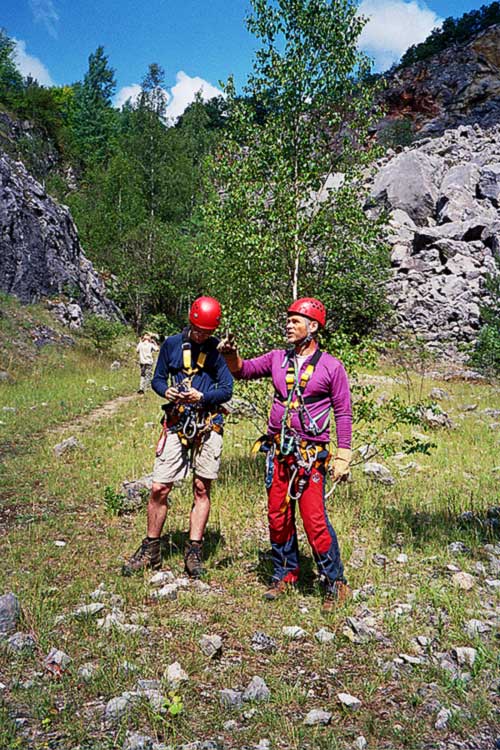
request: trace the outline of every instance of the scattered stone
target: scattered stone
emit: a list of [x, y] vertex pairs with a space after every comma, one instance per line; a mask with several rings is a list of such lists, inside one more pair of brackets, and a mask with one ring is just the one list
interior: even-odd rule
[[129, 712], [130, 712], [135, 705], [137, 705], [140, 700], [140, 696], [135, 693], [129, 692], [125, 692], [121, 695], [111, 699], [106, 705], [104, 716], [106, 723], [111, 724], [118, 721]]
[[319, 642], [323, 644], [332, 642], [335, 638], [335, 633], [324, 628], [322, 628], [315, 633], [315, 637]]
[[357, 737], [353, 744], [353, 750], [365, 750], [368, 744], [366, 739], [363, 735], [359, 735], [361, 736]]
[[62, 548], [66, 546], [67, 545], [66, 541], [62, 540], [55, 540], [54, 543], [55, 546]]
[[230, 720], [225, 722], [224, 721], [223, 727], [225, 731], [231, 732], [237, 730], [238, 726], [238, 722], [233, 719]]
[[361, 706], [361, 701], [357, 698], [347, 693], [339, 693], [337, 696], [338, 699], [343, 706], [351, 711], [357, 711]]
[[448, 392], [440, 388], [437, 388], [437, 387], [432, 389], [429, 395], [430, 399], [435, 400], [445, 400], [450, 398], [450, 396]]
[[219, 657], [222, 653], [222, 640], [220, 636], [216, 635], [208, 635], [204, 634], [206, 635], [202, 635], [199, 641], [200, 647], [202, 651], [207, 657], [211, 658]]
[[18, 653], [30, 653], [34, 651], [36, 646], [36, 639], [30, 634], [25, 634], [17, 631], [16, 633], [8, 638], [7, 643], [8, 648], [11, 652]]
[[117, 360], [116, 360], [111, 363], [110, 368], [113, 371], [115, 371], [121, 368], [121, 362]]
[[121, 488], [125, 497], [122, 504], [122, 512], [127, 513], [132, 513], [142, 508], [146, 503], [152, 487], [152, 473], [135, 480], [128, 481], [124, 481]]
[[4, 382], [8, 381], [10, 377], [8, 372], [6, 371], [0, 371], [0, 382]]
[[278, 645], [275, 639], [260, 631], [256, 631], [252, 637], [252, 649], [256, 652], [273, 653], [277, 651]]
[[44, 661], [45, 668], [50, 672], [56, 675], [61, 675], [65, 670], [71, 661], [71, 658], [64, 652], [53, 647], [45, 658]]
[[151, 737], [135, 732], [127, 732], [127, 733], [123, 747], [123, 750], [153, 750], [153, 740]]
[[419, 657], [408, 654], [402, 653], [400, 655], [399, 653], [399, 658], [404, 662], [413, 666], [421, 665], [423, 660]]
[[365, 643], [377, 636], [376, 630], [374, 628], [375, 624], [375, 619], [371, 617], [361, 618], [357, 618], [349, 616], [346, 620], [348, 627], [343, 630], [343, 634], [353, 642], [358, 644]]
[[452, 577], [452, 581], [455, 586], [463, 590], [468, 591], [472, 589], [475, 584], [475, 580], [473, 576], [465, 572], [457, 572]]
[[10, 593], [0, 596], [0, 635], [8, 634], [13, 632], [16, 630], [20, 617], [20, 607], [18, 599], [11, 591]]
[[372, 557], [372, 560], [374, 564], [381, 567], [386, 567], [389, 562], [389, 560], [387, 556], [380, 553], [374, 553]]
[[462, 407], [462, 411], [465, 412], [471, 412], [477, 410], [478, 404], [476, 403], [472, 404], [467, 404]]
[[455, 564], [448, 564], [447, 563], [446, 568], [448, 571], [453, 573], [460, 572], [461, 568]]
[[489, 590], [493, 592], [499, 592], [500, 594], [500, 579], [487, 579], [486, 578], [485, 583]]
[[291, 640], [300, 640], [305, 638], [307, 634], [303, 629], [298, 626], [283, 626], [282, 631], [283, 635]]
[[237, 691], [230, 689], [224, 689], [219, 691], [220, 701], [221, 705], [226, 708], [238, 708], [242, 706], [243, 700], [243, 694], [241, 691]]
[[455, 647], [452, 652], [459, 666], [465, 666], [472, 667], [476, 659], [477, 655], [477, 650], [473, 648], [469, 647]]
[[212, 590], [209, 584], [199, 579], [196, 579], [191, 582], [191, 586], [194, 591], [200, 594], [206, 594]]
[[83, 681], [87, 682], [91, 681], [100, 668], [91, 662], [87, 662], [79, 667], [78, 671], [78, 675]]
[[491, 626], [489, 624], [477, 619], [471, 619], [464, 624], [464, 630], [470, 638], [487, 633], [491, 630]]
[[178, 599], [178, 587], [177, 583], [170, 583], [165, 585], [161, 588], [152, 592], [151, 598], [156, 600], [160, 599], [164, 599], [172, 601]]
[[104, 604], [100, 602], [97, 602], [86, 605], [84, 605], [74, 610], [73, 615], [78, 618], [84, 619], [84, 618], [93, 616], [101, 611], [105, 608]]
[[156, 573], [151, 577], [149, 581], [149, 585], [155, 588], [160, 588], [165, 585], [174, 581], [175, 577], [172, 571], [167, 570], [165, 571], [161, 571]]
[[253, 701], [260, 702], [269, 700], [270, 696], [270, 692], [264, 680], [258, 676], [254, 676], [249, 684], [243, 693], [243, 701]]
[[396, 603], [392, 611], [392, 614], [397, 617], [403, 617], [411, 613], [413, 608], [411, 604], [407, 603]]
[[452, 554], [471, 554], [471, 549], [461, 541], [456, 541], [448, 544], [448, 551]]
[[258, 744], [254, 746], [254, 750], [270, 750], [271, 746], [270, 740], [266, 739], [261, 739]]
[[423, 647], [424, 648], [428, 647], [431, 643], [431, 639], [426, 636], [422, 635], [418, 635], [415, 639], [419, 646]]
[[406, 554], [402, 553], [398, 555], [396, 559], [396, 562], [400, 564], [404, 564], [408, 563], [408, 555]]
[[372, 584], [367, 584], [359, 589], [354, 590], [353, 597], [355, 601], [363, 601], [367, 599], [375, 594], [375, 586]]
[[452, 714], [450, 710], [442, 707], [438, 714], [434, 725], [435, 729], [440, 730], [446, 729], [449, 720]]
[[174, 662], [168, 666], [165, 675], [166, 679], [168, 683], [171, 687], [175, 688], [179, 686], [181, 682], [187, 681], [189, 678], [186, 672], [180, 666], [179, 662]]
[[56, 457], [60, 457], [64, 454], [71, 451], [78, 450], [85, 450], [83, 444], [74, 436], [66, 439], [54, 446], [54, 452]]
[[374, 462], [364, 463], [363, 469], [363, 473], [375, 481], [385, 485], [393, 485], [395, 481], [391, 473], [388, 468], [379, 463]]
[[449, 429], [453, 428], [453, 424], [451, 420], [446, 412], [437, 412], [430, 408], [423, 410], [422, 418], [424, 422], [428, 425], [433, 428], [445, 428]]
[[322, 725], [326, 725], [330, 724], [332, 717], [332, 713], [330, 712], [319, 709], [314, 709], [308, 712], [304, 720], [304, 724], [308, 726]]

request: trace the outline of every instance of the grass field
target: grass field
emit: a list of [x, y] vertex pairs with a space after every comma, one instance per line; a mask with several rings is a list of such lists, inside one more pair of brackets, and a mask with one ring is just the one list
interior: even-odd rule
[[[359, 593], [356, 600], [327, 620], [320, 613], [321, 601], [309, 548], [301, 532], [302, 580], [298, 591], [273, 604], [261, 600], [269, 569], [262, 463], [249, 460], [249, 449], [258, 432], [250, 422], [227, 426], [222, 475], [215, 487], [206, 547], [207, 587], [187, 586], [174, 601], [152, 600], [149, 577], [122, 578], [120, 564], [138, 545], [145, 531], [145, 512], [112, 516], [109, 498], [119, 494], [121, 482], [150, 473], [157, 434], [160, 400], [152, 393], [119, 402], [115, 413], [89, 419], [87, 415], [111, 399], [135, 393], [137, 372], [130, 362], [112, 372], [109, 361], [78, 347], [38, 355], [28, 372], [0, 385], [0, 438], [4, 458], [2, 470], [0, 594], [13, 591], [19, 599], [23, 615], [18, 629], [35, 637], [33, 651], [14, 655], [5, 645], [0, 652], [0, 748], [57, 748], [62, 750], [122, 748], [130, 731], [145, 734], [161, 747], [211, 740], [207, 748], [278, 748], [282, 750], [352, 748], [362, 735], [372, 749], [463, 747], [486, 749], [500, 733], [500, 660], [498, 648], [500, 592], [485, 581], [500, 578], [493, 565], [500, 535], [494, 507], [499, 505], [500, 431], [484, 409], [500, 407], [498, 385], [424, 380], [424, 391], [443, 386], [451, 397], [441, 403], [457, 427], [431, 432], [437, 446], [431, 455], [384, 461], [396, 479], [393, 487], [372, 483], [357, 465], [352, 483], [337, 489], [327, 505], [340, 542], [349, 582]], [[164, 568], [182, 574], [182, 552], [190, 503], [190, 484], [175, 489], [166, 527]], [[137, 699], [116, 722], [104, 722], [105, 704], [125, 691], [136, 692], [138, 680], [157, 680], [162, 702]], [[269, 700], [227, 709], [221, 705], [220, 689], [244, 690], [255, 675], [264, 679], [270, 692]], [[123, 612], [127, 623], [139, 626], [134, 632], [98, 629], [96, 620], [116, 608]], [[454, 670], [442, 665], [454, 647], [474, 647], [474, 663]], [[72, 614], [103, 583], [103, 612], [78, 618]], [[72, 657], [68, 667], [54, 675], [44, 667], [44, 658], [54, 646]], [[222, 637], [222, 655], [212, 660], [203, 653], [198, 642], [203, 633]], [[272, 653], [254, 652], [251, 639], [258, 630], [275, 639], [278, 648]], [[328, 726], [306, 726], [303, 719], [311, 709], [323, 709], [332, 715]], [[84, 447], [56, 458], [53, 446], [74, 434]], [[175, 687], [168, 683], [167, 668], [178, 661], [189, 678]], [[470, 635], [463, 625], [474, 617], [490, 626], [484, 635]], [[458, 589], [452, 577], [459, 570], [473, 575], [471, 590]], [[347, 692], [362, 701], [356, 712], [342, 707], [337, 694]], [[372, 629], [356, 636], [346, 617], [364, 618]], [[297, 641], [283, 636], [283, 626], [300, 626], [307, 634]], [[323, 627], [336, 635], [330, 643], [320, 643], [314, 635]], [[375, 390], [393, 393], [404, 387], [389, 379]], [[440, 709], [450, 710], [445, 729], [434, 728]], [[462, 541], [469, 551], [452, 554], [447, 545]], [[96, 670], [88, 680], [78, 670], [89, 661]], [[475, 521], [460, 518], [470, 510]]]

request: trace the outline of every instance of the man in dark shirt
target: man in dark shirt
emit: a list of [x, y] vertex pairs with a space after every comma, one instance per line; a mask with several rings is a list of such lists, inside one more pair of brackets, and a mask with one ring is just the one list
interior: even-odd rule
[[184, 556], [186, 572], [195, 579], [202, 574], [202, 549], [203, 537], [210, 510], [210, 484], [218, 475], [222, 450], [223, 416], [222, 405], [232, 397], [233, 380], [224, 359], [217, 350], [218, 339], [211, 335], [220, 324], [221, 310], [218, 300], [210, 297], [200, 297], [194, 301], [189, 314], [190, 325], [183, 332], [167, 338], [161, 347], [152, 383], [153, 390], [167, 401], [162, 433], [156, 451], [152, 488], [147, 511], [147, 534], [138, 549], [124, 565], [122, 572], [127, 575], [149, 568], [157, 569], [161, 567], [160, 538], [167, 512], [169, 495], [174, 483], [186, 477], [191, 466], [193, 470], [193, 503], [190, 515], [189, 537]]

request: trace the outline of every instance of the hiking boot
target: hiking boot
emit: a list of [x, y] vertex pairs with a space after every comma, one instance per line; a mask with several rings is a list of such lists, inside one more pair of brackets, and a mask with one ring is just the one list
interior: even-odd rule
[[276, 580], [278, 581], [273, 581], [271, 585], [265, 593], [264, 592], [263, 598], [270, 601], [274, 601], [288, 592], [294, 588], [294, 584], [291, 582], [287, 582], [283, 580]]
[[145, 569], [150, 569], [157, 570], [161, 568], [161, 556], [160, 539], [149, 540], [146, 536], [142, 541], [140, 546], [136, 551], [122, 567], [122, 575], [129, 576], [137, 572], [141, 572]]
[[203, 541], [190, 541], [186, 543], [184, 554], [185, 570], [189, 577], [194, 579], [198, 579], [203, 575], [204, 571], [202, 565], [202, 553]]
[[344, 605], [346, 601], [352, 598], [352, 590], [344, 580], [337, 580], [327, 585], [321, 610], [322, 614], [327, 615], [333, 613], [338, 608]]

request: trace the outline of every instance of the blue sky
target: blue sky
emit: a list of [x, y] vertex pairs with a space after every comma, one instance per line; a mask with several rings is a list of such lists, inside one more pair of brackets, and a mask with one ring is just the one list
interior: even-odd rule
[[[30, 0], [3, 0], [0, 12], [0, 23], [17, 42], [17, 61], [23, 73], [31, 73], [45, 85], [71, 83], [82, 78], [86, 70], [88, 55], [102, 44], [115, 71], [118, 86], [117, 103], [134, 93], [151, 62], [157, 62], [165, 69], [171, 116], [175, 117], [202, 86], [206, 98], [214, 94], [219, 81], [234, 73], [239, 88], [251, 69], [254, 41], [245, 28], [244, 20], [249, 8], [249, 0], [148, 0]], [[385, 69], [402, 54], [408, 46], [424, 39], [432, 28], [448, 15], [458, 16], [483, 4], [466, 0], [431, 0], [426, 4], [417, 0], [360, 0], [361, 11], [371, 19], [361, 38], [361, 46], [375, 58], [378, 69]]]

